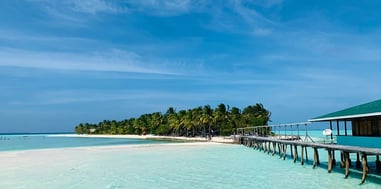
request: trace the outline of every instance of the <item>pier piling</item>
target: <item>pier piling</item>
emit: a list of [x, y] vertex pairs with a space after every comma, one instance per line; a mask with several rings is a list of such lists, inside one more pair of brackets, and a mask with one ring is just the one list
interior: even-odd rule
[[316, 147], [314, 149], [314, 157], [313, 168], [314, 168], [318, 165], [320, 164], [319, 159], [318, 151]]
[[362, 184], [364, 183], [367, 176], [368, 171], [367, 156], [367, 155], [363, 153], [362, 156], [362, 161], [363, 173], [361, 183]]
[[304, 148], [306, 147], [302, 146], [301, 147], [301, 165], [304, 165]]
[[357, 152], [356, 155], [356, 168], [361, 168], [361, 163], [359, 159], [360, 159], [359, 156], [359, 152]]
[[349, 175], [349, 170], [350, 164], [349, 153], [347, 152], [343, 152], [344, 157], [345, 161], [345, 177], [346, 179]]
[[332, 150], [330, 149], [326, 150], [328, 151], [328, 173], [331, 173], [332, 169]]
[[306, 159], [305, 157], [306, 161], [307, 162], [308, 162], [308, 158], [307, 147], [303, 148], [305, 149], [305, 153]]
[[294, 145], [294, 163], [295, 163], [298, 157], [297, 146], [298, 145]]
[[381, 169], [381, 163], [379, 157], [381, 154], [381, 149], [359, 147], [357, 146], [349, 146], [333, 144], [326, 144], [285, 139], [281, 138], [281, 139], [271, 137], [251, 136], [241, 136], [240, 143], [248, 147], [251, 147], [255, 149], [262, 150], [269, 155], [271, 150], [273, 156], [277, 153], [279, 153], [279, 159], [285, 160], [287, 156], [287, 146], [290, 145], [290, 155], [293, 159], [295, 164], [298, 159], [298, 147], [300, 146], [301, 149], [300, 160], [301, 165], [304, 165], [304, 161], [308, 161], [308, 148], [312, 148], [313, 152], [313, 169], [320, 164], [319, 153], [318, 149], [323, 149], [327, 150], [328, 156], [328, 173], [331, 173], [335, 164], [335, 150], [340, 154], [340, 167], [345, 168], [345, 174], [344, 178], [348, 178], [350, 173], [351, 164], [350, 153], [356, 153], [356, 167], [362, 168], [361, 184], [363, 184], [365, 181], [369, 172], [367, 156], [375, 156], [376, 160], [375, 164], [377, 169]]

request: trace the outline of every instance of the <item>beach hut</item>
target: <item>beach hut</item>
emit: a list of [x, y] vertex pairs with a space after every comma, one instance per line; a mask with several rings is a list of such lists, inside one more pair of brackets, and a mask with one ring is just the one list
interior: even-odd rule
[[[335, 123], [336, 126], [337, 142], [338, 144], [356, 146], [375, 148], [381, 148], [381, 99], [378, 100], [359, 105], [342, 110], [316, 117], [309, 120], [311, 122], [329, 122], [330, 128], [332, 130]], [[352, 127], [350, 131], [347, 127], [347, 125]], [[340, 130], [344, 130], [344, 133], [341, 133]], [[332, 138], [333, 132], [331, 135], [331, 140]]]

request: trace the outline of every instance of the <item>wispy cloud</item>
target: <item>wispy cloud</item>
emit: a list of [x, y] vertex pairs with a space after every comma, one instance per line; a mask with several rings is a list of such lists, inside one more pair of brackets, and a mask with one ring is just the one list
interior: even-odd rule
[[[193, 92], [187, 91], [170, 91], [149, 89], [139, 90], [131, 89], [133, 90], [64, 90], [44, 91], [34, 92], [29, 95], [29, 97], [21, 100], [12, 100], [8, 102], [8, 106], [22, 106], [45, 105], [52, 105], [69, 104], [93, 102], [109, 102], [116, 101], [121, 103], [126, 102], [145, 102], [152, 101], [159, 103], [162, 101], [170, 101], [173, 103], [180, 105], [183, 103], [201, 102], [203, 101], [208, 102], [221, 99], [221, 97], [214, 91], [207, 91], [201, 92], [197, 91]], [[231, 93], [229, 100], [236, 99], [233, 97], [240, 93], [236, 91], [226, 92], [227, 94]]]
[[75, 12], [91, 14], [104, 13], [118, 13], [126, 11], [126, 9], [111, 1], [99, 0], [68, 0], [64, 1], [54, 0], [31, 0], [31, 2], [39, 3], [43, 5], [45, 8], [64, 11], [68, 11]]
[[90, 19], [103, 19], [98, 14], [119, 14], [128, 12], [128, 9], [117, 2], [113, 1], [99, 0], [67, 0], [63, 1], [57, 0], [28, 0], [29, 2], [34, 4], [41, 8], [47, 15], [44, 19], [49, 25], [53, 25], [57, 27], [86, 27]]
[[16, 67], [29, 68], [48, 69], [68, 71], [84, 71], [107, 72], [124, 72], [131, 73], [154, 74], [175, 75], [179, 75], [179, 72], [175, 72], [165, 68], [161, 65], [147, 62], [140, 56], [132, 52], [121, 51], [117, 49], [107, 52], [94, 52], [85, 54], [69, 53], [36, 52], [10, 49], [2, 49], [0, 55], [2, 58], [0, 61], [0, 66]]
[[[8, 42], [27, 44], [34, 44], [30, 46], [36, 45], [36, 43], [40, 45], [43, 44], [49, 44], [57, 46], [56, 43], [60, 44], [60, 46], [65, 46], [62, 44], [70, 44], [71, 48], [73, 48], [73, 44], [80, 44], [85, 45], [89, 44], [93, 45], [99, 41], [90, 38], [76, 37], [65, 37], [61, 36], [59, 37], [52, 35], [44, 35], [36, 33], [31, 33], [27, 31], [20, 31], [10, 30], [0, 29], [0, 40], [4, 40]], [[5, 45], [1, 44], [0, 43], [0, 47]]]
[[112, 3], [111, 1], [99, 0], [85, 0], [87, 1], [79, 0], [73, 0], [72, 3], [72, 10], [80, 12], [88, 13], [93, 14], [105, 12], [103, 13], [118, 13], [126, 11], [126, 9], [117, 5]]
[[283, 0], [259, 0], [251, 2], [254, 3], [258, 4], [263, 7], [268, 8], [270, 8], [276, 6], [281, 6], [283, 2]]
[[196, 6], [200, 4], [199, 2], [191, 0], [169, 0], [165, 1], [159, 0], [147, 0], [139, 1], [131, 0], [127, 0], [126, 2], [133, 12], [134, 11], [144, 12], [151, 15], [160, 16], [172, 16], [180, 14], [186, 13], [193, 10]]
[[261, 28], [255, 28], [254, 31], [254, 35], [263, 36], [267, 36], [271, 34], [272, 32], [272, 30], [271, 29]]
[[[378, 45], [381, 41], [376, 33], [370, 33], [366, 35], [351, 33], [345, 33], [334, 31], [330, 33], [313, 31], [309, 30], [305, 30], [303, 31], [284, 31], [273, 36], [274, 46], [276, 47], [271, 54], [266, 54], [262, 55], [262, 58], [272, 61], [293, 62], [309, 62], [314, 63], [319, 62], [319, 64], [329, 65], [332, 61], [341, 62], [346, 62], [348, 66], [351, 62], [360, 61], [368, 61], [373, 62], [381, 60], [381, 49]], [[285, 53], [284, 48], [287, 48], [287, 53]]]
[[266, 9], [276, 5], [280, 5], [282, 1], [277, 1], [273, 3], [262, 1], [231, 0], [220, 4], [216, 3], [208, 5], [204, 12], [210, 14], [211, 18], [209, 25], [204, 26], [210, 29], [238, 34], [258, 36], [266, 36], [271, 35], [276, 28], [279, 27], [279, 23], [258, 10]]

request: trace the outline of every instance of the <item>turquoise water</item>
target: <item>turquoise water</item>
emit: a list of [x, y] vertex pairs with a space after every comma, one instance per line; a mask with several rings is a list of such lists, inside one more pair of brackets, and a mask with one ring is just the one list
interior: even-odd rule
[[20, 134], [6, 135], [2, 134], [4, 135], [0, 135], [0, 151], [28, 150], [35, 149], [60, 148], [72, 147], [89, 146], [96, 146], [119, 145], [146, 144], [151, 144], [168, 143], [168, 141], [158, 140], [144, 140], [138, 139], [116, 138], [96, 138], [74, 137], [56, 137], [55, 135], [43, 134]]
[[[326, 151], [319, 150], [321, 163], [317, 169], [312, 169], [311, 160], [312, 152], [308, 152], [310, 160], [303, 167], [299, 161], [295, 164], [289, 157], [285, 160], [281, 160], [278, 155], [272, 156], [256, 150], [239, 145], [198, 145], [178, 144], [172, 145], [154, 142], [150, 144], [113, 147], [77, 148], [55, 149], [27, 151], [9, 151], [0, 153], [0, 188], [92, 188], [185, 188], [287, 188], [381, 188], [381, 178], [377, 175], [369, 175], [364, 185], [359, 185], [361, 178], [361, 170], [351, 170], [350, 178], [344, 180], [344, 170], [336, 166], [331, 174], [327, 173]], [[61, 140], [61, 139], [46, 137], [44, 142], [48, 143], [52, 140]], [[68, 140], [81, 141], [74, 138], [62, 138], [62, 140]], [[108, 141], [116, 141], [113, 139], [105, 139], [104, 143]]]

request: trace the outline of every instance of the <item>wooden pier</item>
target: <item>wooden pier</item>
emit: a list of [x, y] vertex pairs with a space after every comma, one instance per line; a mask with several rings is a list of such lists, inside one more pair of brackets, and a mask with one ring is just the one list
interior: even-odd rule
[[[286, 137], [249, 135], [237, 135], [235, 138], [237, 143], [260, 150], [263, 150], [264, 152], [273, 156], [278, 153], [281, 159], [286, 159], [287, 149], [290, 151], [290, 155], [293, 159], [294, 163], [299, 159], [302, 166], [304, 164], [304, 160], [308, 161], [307, 147], [313, 149], [313, 169], [320, 164], [318, 149], [323, 149], [327, 150], [328, 156], [328, 173], [331, 173], [332, 169], [336, 164], [335, 151], [341, 152], [340, 163], [341, 167], [345, 168], [345, 174], [344, 178], [348, 178], [350, 171], [350, 167], [352, 163], [350, 156], [351, 153], [355, 153], [357, 158], [356, 163], [356, 168], [362, 168], [362, 174], [361, 185], [365, 182], [369, 170], [368, 165], [368, 156], [376, 156], [376, 165], [377, 169], [381, 169], [381, 164], [378, 156], [381, 155], [381, 149], [377, 148], [368, 148], [353, 146], [338, 145], [333, 143], [329, 144], [317, 143], [313, 142], [315, 141], [301, 140], [299, 136], [290, 136]], [[258, 132], [253, 132], [253, 134], [258, 134]], [[300, 158], [298, 153], [298, 152], [300, 152]]]

